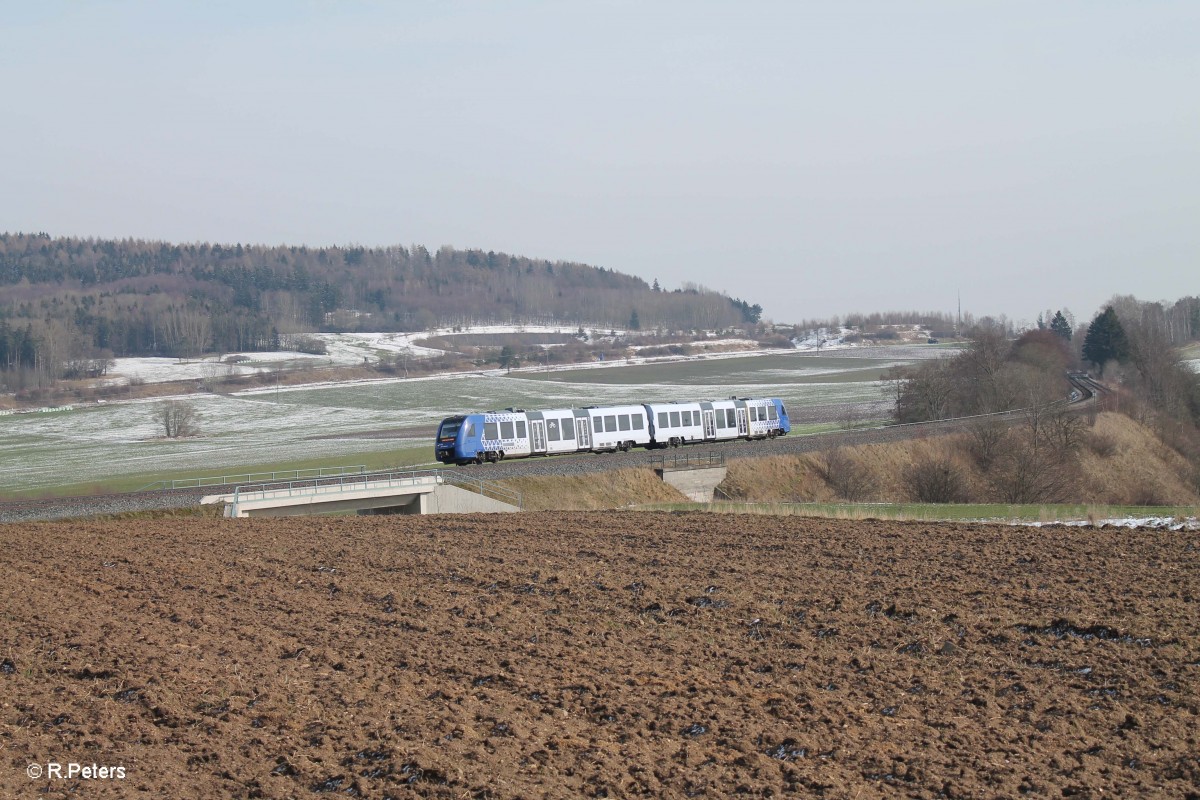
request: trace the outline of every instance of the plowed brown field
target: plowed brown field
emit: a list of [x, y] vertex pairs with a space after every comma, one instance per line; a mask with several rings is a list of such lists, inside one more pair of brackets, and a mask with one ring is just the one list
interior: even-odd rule
[[[1200, 536], [1192, 533], [824, 521], [689, 514], [549, 513], [508, 516], [48, 524], [0, 527], [0, 797], [495, 797], [815, 795], [834, 797], [1183, 797], [1200, 792]], [[47, 777], [49, 763], [124, 767], [125, 778]]]

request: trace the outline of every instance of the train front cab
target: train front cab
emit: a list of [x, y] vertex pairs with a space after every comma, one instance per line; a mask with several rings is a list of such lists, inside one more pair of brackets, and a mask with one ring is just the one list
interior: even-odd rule
[[791, 428], [785, 405], [782, 400], [777, 398], [770, 401], [776, 406], [778, 421], [778, 426], [777, 435], [785, 435], [790, 432]]
[[440, 425], [435, 444], [435, 459], [442, 463], [462, 465], [474, 461], [481, 455], [483, 448], [482, 441], [484, 418], [481, 413], [447, 418]]
[[441, 463], [452, 463], [456, 461], [456, 450], [459, 436], [465, 417], [461, 416], [445, 418], [440, 424], [435, 439], [435, 459]]

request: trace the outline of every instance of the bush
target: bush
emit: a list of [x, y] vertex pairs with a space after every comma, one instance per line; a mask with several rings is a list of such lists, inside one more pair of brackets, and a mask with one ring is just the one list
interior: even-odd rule
[[281, 337], [281, 345], [286, 349], [312, 355], [328, 355], [328, 350], [325, 341], [313, 336], [300, 334]]
[[175, 438], [193, 436], [199, 433], [197, 422], [201, 416], [193, 404], [187, 401], [177, 400], [169, 400], [159, 403], [153, 410], [153, 415], [167, 438]]
[[1008, 435], [1008, 428], [1004, 423], [993, 417], [973, 421], [968, 428], [970, 436], [970, 451], [981, 467], [988, 468], [1002, 452]]
[[962, 503], [967, 501], [967, 486], [960, 469], [949, 459], [937, 457], [918, 463], [908, 477], [909, 490], [914, 500], [927, 503]]
[[866, 498], [872, 486], [871, 476], [866, 468], [852, 458], [844, 448], [838, 448], [823, 454], [819, 468], [823, 477], [832, 489], [845, 500], [853, 502]]
[[1116, 455], [1119, 451], [1119, 447], [1115, 438], [1107, 434], [1093, 431], [1085, 438], [1086, 447], [1101, 458], [1108, 458]]
[[989, 472], [989, 478], [1001, 501], [1016, 504], [1026, 504], [1048, 502], [1067, 502], [1072, 499], [1077, 479], [1077, 465], [1074, 460], [1044, 444], [1039, 444], [1037, 437], [1027, 433], [1009, 440], [1009, 445], [998, 455]]

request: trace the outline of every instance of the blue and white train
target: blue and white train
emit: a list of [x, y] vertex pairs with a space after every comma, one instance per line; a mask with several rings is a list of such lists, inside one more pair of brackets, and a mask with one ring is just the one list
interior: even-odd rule
[[677, 447], [684, 444], [744, 439], [764, 439], [784, 435], [791, 430], [785, 405], [780, 399], [734, 398], [718, 401], [652, 403], [616, 406], [536, 410], [511, 409], [449, 417], [441, 422], [434, 445], [438, 462], [458, 464], [493, 462], [503, 459], [568, 453], [627, 451], [634, 447], [652, 448]]

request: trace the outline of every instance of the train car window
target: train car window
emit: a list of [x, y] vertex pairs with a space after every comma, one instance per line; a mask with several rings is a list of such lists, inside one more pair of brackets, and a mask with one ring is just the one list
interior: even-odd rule
[[773, 403], [772, 405], [768, 406], [768, 419], [774, 421], [778, 419], [776, 407]]
[[667, 412], [658, 412], [658, 428], [664, 428], [668, 427], [668, 417]]
[[593, 420], [593, 428], [594, 432], [599, 433], [604, 431], [603, 421], [602, 417], [597, 416]]
[[725, 417], [723, 410], [718, 409], [716, 412], [716, 427], [720, 429], [726, 428]]
[[569, 417], [561, 420], [562, 436], [564, 440], [574, 440], [575, 438], [574, 419]]
[[514, 423], [511, 421], [503, 421], [500, 423], [501, 435], [501, 439], [510, 439], [514, 438]]
[[685, 427], [691, 425], [690, 415], [690, 411], [680, 411], [680, 424]]
[[687, 411], [689, 412], [683, 412], [686, 416], [685, 425], [699, 425], [699, 416], [698, 412]]
[[617, 430], [616, 415], [605, 415], [605, 426], [607, 432], [614, 432]]
[[735, 409], [725, 409], [727, 428], [736, 428], [736, 416]]
[[749, 409], [749, 415], [750, 421], [758, 421], [759, 417], [758, 414], [759, 408], [751, 406]]
[[623, 414], [618, 417], [619, 431], [626, 431], [630, 430], [630, 422], [629, 415]]
[[522, 420], [518, 420], [516, 423], [516, 438], [522, 439], [527, 438], [527, 431], [526, 422]]
[[497, 423], [493, 422], [486, 422], [484, 426], [484, 434], [483, 438], [487, 440], [495, 440], [499, 438], [499, 427]]
[[464, 429], [464, 437], [468, 439], [473, 438], [476, 434], [476, 429], [474, 423], [470, 421], [466, 421]]
[[560, 431], [558, 421], [557, 419], [546, 419], [547, 431], [547, 440], [553, 442], [560, 441]]
[[670, 423], [670, 427], [676, 428], [680, 426], [680, 413], [677, 411], [669, 412]]
[[640, 413], [638, 414], [632, 415], [631, 422], [632, 420], [632, 428], [639, 431], [644, 430], [644, 419]]

